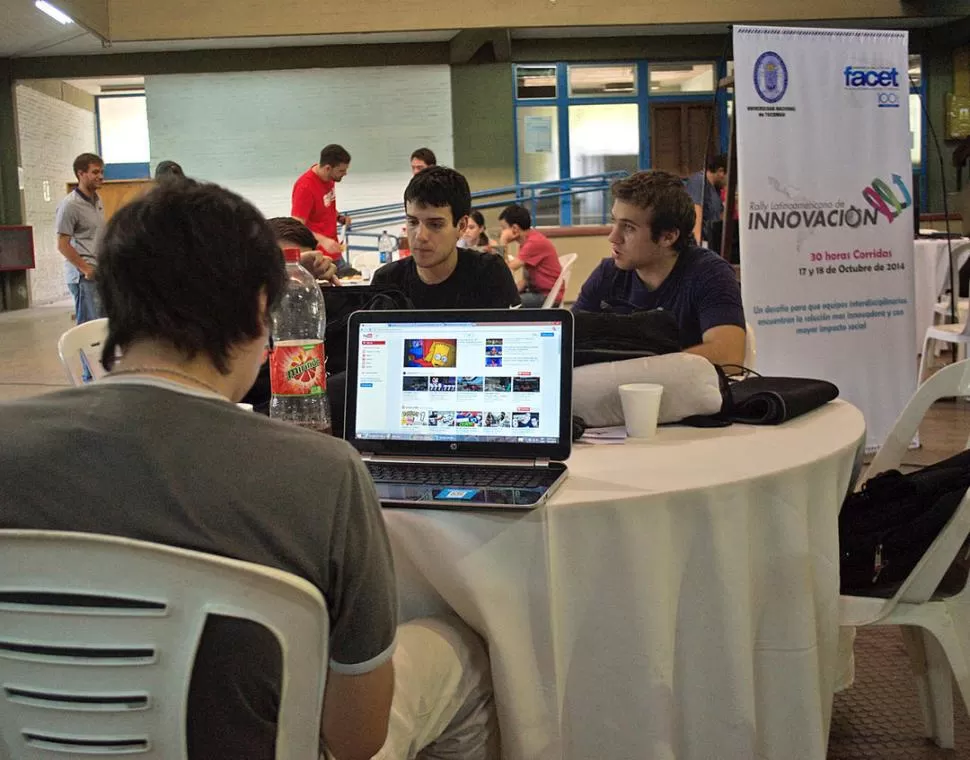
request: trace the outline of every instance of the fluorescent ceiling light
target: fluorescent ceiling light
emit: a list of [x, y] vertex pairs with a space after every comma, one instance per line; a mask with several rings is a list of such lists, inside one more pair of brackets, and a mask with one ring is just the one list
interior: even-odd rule
[[64, 25], [74, 23], [72, 18], [44, 0], [35, 0], [35, 7], [55, 20]]

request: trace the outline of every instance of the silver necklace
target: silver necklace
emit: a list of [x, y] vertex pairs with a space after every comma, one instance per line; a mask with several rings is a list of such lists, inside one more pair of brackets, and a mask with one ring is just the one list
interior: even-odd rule
[[187, 380], [212, 392], [222, 397], [226, 397], [223, 393], [212, 385], [188, 373], [172, 368], [147, 366], [145, 367], [126, 368], [112, 371], [108, 376], [115, 376], [125, 374], [147, 374], [156, 373], [167, 374]]

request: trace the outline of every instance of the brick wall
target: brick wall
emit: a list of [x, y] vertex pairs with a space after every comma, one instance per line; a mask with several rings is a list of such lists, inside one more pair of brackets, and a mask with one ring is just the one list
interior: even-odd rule
[[95, 150], [95, 117], [92, 111], [76, 106], [26, 86], [17, 86], [16, 93], [19, 146], [24, 185], [24, 209], [25, 223], [34, 227], [36, 268], [29, 276], [32, 304], [48, 303], [69, 296], [63, 273], [63, 258], [56, 248], [54, 225], [56, 206], [64, 196], [66, 183], [73, 180], [72, 162], [79, 153]]
[[[145, 77], [152, 167], [165, 158], [178, 161], [189, 176], [220, 183], [252, 200], [267, 217], [289, 214], [291, 188], [296, 178], [317, 160], [324, 144], [341, 143], [352, 155], [351, 171], [337, 188], [339, 210], [399, 202], [410, 175], [409, 156], [416, 147], [431, 146], [442, 164], [451, 165], [453, 156], [450, 67], [446, 66], [412, 66], [404, 67], [372, 67], [200, 75], [170, 75]], [[467, 114], [467, 118], [486, 118], [485, 114]]]

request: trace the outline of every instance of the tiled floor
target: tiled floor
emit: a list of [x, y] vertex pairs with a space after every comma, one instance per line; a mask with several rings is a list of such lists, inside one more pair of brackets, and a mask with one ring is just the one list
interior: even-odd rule
[[[922, 737], [922, 721], [914, 683], [910, 677], [908, 660], [897, 629], [861, 629], [856, 640], [856, 684], [835, 698], [829, 754], [830, 760], [851, 760], [970, 759], [970, 721], [965, 710], [958, 710], [956, 734], [957, 748], [951, 751], [941, 751]], [[24, 311], [0, 314], [0, 401], [25, 397], [66, 387], [68, 381], [57, 359], [56, 345], [59, 335], [71, 326], [70, 311], [66, 303]], [[970, 404], [961, 401], [939, 402], [930, 412], [921, 430], [922, 449], [907, 454], [906, 464], [917, 466], [936, 461], [963, 449], [970, 431]], [[719, 760], [747, 760], [739, 757]]]

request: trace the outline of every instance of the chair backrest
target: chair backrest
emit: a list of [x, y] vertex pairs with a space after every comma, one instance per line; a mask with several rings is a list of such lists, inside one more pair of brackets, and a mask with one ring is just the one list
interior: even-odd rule
[[745, 347], [744, 368], [751, 370], [756, 369], [756, 356], [757, 352], [755, 334], [753, 327], [750, 322], [746, 320], [746, 325], [745, 329], [746, 335]]
[[276, 760], [317, 760], [328, 648], [328, 619], [323, 595], [306, 580], [276, 569], [202, 553], [118, 537], [54, 531], [0, 530], [0, 757], [5, 746], [17, 760], [135, 754], [143, 758], [174, 760], [186, 758], [186, 703], [195, 654], [207, 615], [224, 615], [255, 621], [271, 631], [279, 642], [283, 657]]
[[[900, 414], [885, 441], [873, 459], [867, 471], [867, 478], [888, 470], [898, 468], [915, 435], [922, 420], [930, 406], [940, 398], [954, 396], [970, 396], [970, 359], [949, 365], [940, 370], [919, 386]], [[970, 447], [969, 439], [965, 447]]]
[[[931, 600], [945, 575], [970, 534], [970, 490], [963, 498], [950, 519], [893, 596], [874, 609], [869, 607], [865, 619], [856, 619], [847, 615], [843, 606], [842, 625], [862, 625], [880, 620], [890, 614], [899, 603], [918, 605]], [[970, 582], [952, 598], [964, 604], [970, 602]]]
[[559, 257], [561, 268], [561, 272], [543, 303], [542, 308], [546, 309], [553, 308], [561, 291], [564, 292], [568, 284], [572, 267], [578, 257], [578, 253], [570, 253]]
[[58, 342], [58, 351], [61, 362], [71, 382], [75, 385], [81, 385], [83, 369], [85, 362], [93, 378], [97, 379], [105, 374], [100, 361], [102, 345], [107, 335], [108, 323], [107, 318], [100, 318], [76, 326], [63, 333]]

